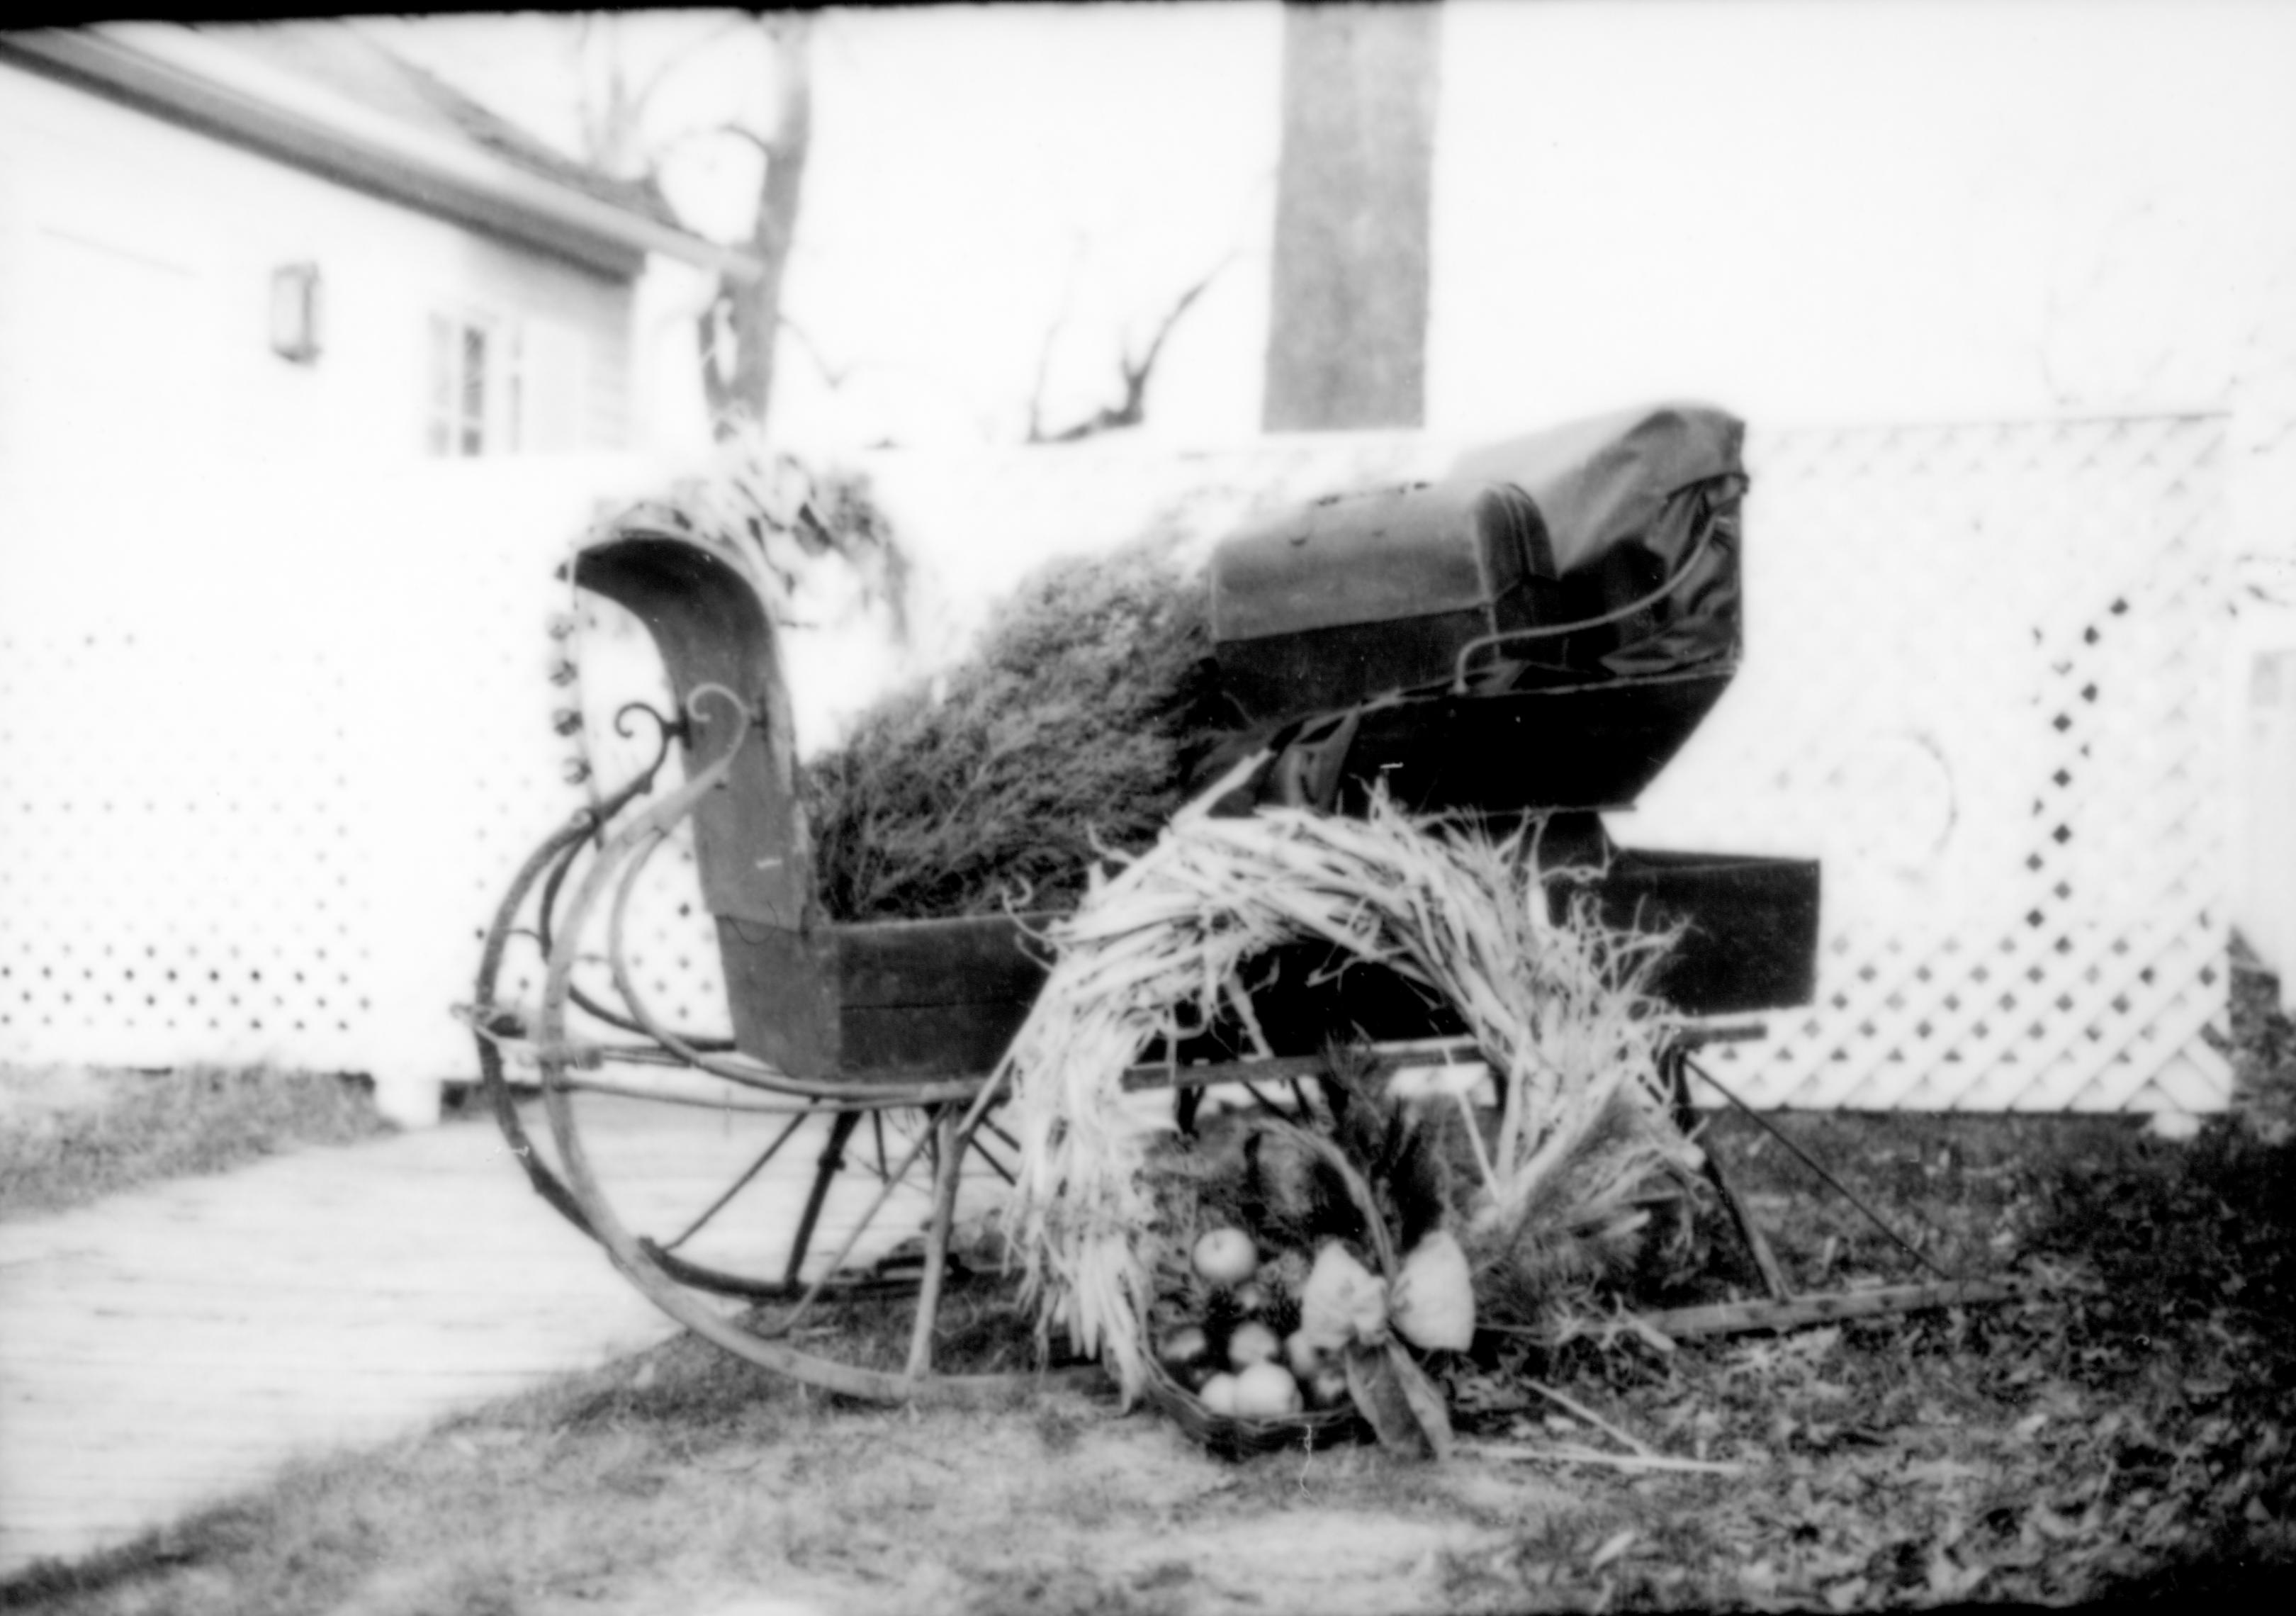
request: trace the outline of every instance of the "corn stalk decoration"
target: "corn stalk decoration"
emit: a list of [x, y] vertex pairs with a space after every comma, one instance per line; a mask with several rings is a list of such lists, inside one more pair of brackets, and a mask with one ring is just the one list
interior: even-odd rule
[[1042, 1330], [1062, 1327], [1078, 1350], [1101, 1355], [1131, 1401], [1142, 1390], [1157, 1206], [1140, 1170], [1154, 1136], [1168, 1126], [1122, 1103], [1122, 1077], [1160, 1041], [1201, 1029], [1226, 1008], [1250, 1015], [1239, 973], [1246, 962], [1288, 940], [1321, 939], [1441, 995], [1464, 1022], [1498, 1084], [1495, 1121], [1469, 1134], [1487, 1140], [1458, 1221], [1481, 1292], [1546, 1240], [1634, 1222], [1633, 1200], [1654, 1176], [1688, 1174], [1701, 1157], [1675, 1127], [1656, 1058], [1669, 1023], [1644, 985], [1671, 937], [1607, 929], [1581, 896], [1554, 915], [1525, 832], [1499, 841], [1475, 833], [1442, 833], [1378, 799], [1361, 820], [1276, 808], [1243, 819], [1210, 816], [1218, 787], [1176, 817], [1155, 847], [1095, 882], [1078, 909], [1049, 930], [1057, 964], [991, 1087], [1009, 1089], [1023, 1156], [1007, 1221]]

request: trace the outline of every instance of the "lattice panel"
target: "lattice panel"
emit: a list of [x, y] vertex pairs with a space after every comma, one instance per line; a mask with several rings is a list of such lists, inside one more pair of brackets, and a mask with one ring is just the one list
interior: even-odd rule
[[[631, 894], [623, 930], [624, 961], [647, 1009], [668, 1027], [701, 1035], [726, 1037], [731, 1022], [714, 922], [702, 906], [690, 820], [656, 851]], [[577, 632], [567, 643], [580, 662], [578, 693], [584, 746], [595, 772], [585, 791], [611, 791], [642, 769], [655, 755], [655, 732], [652, 723], [637, 714], [616, 723], [627, 702], [642, 701], [656, 711], [676, 717], [666, 675], [642, 622], [613, 602], [585, 593], [573, 605]], [[601, 1003], [614, 1004], [604, 953], [607, 935], [603, 918], [585, 932], [591, 947], [578, 978]], [[655, 787], [658, 792], [675, 788], [684, 778], [675, 746]]]
[[[2220, 426], [2207, 419], [1754, 435], [1748, 663], [1738, 685], [1618, 834], [1626, 842], [1822, 857], [1826, 886], [1819, 1004], [1725, 1058], [1725, 1071], [1765, 1104], [2209, 1109], [2224, 1102], [2226, 1074], [2205, 1038], [2224, 1019], [2217, 568]], [[410, 472], [382, 479], [273, 466], [100, 488], [0, 489], [0, 1061], [271, 1061], [430, 1079], [469, 1072], [468, 1043], [447, 1007], [468, 997], [481, 930], [518, 863], [575, 805], [546, 624], [570, 599], [552, 574], [601, 496], [658, 492], [659, 469], [564, 461]], [[1365, 437], [1176, 457], [1127, 446], [963, 459], [876, 455], [867, 469], [964, 622], [1034, 560], [1166, 524], [1205, 541], [1259, 509], [1332, 488], [1439, 469], [1459, 445]], [[712, 932], [695, 899], [689, 847], [661, 852], [635, 901], [628, 945], [642, 988], [667, 1021], [708, 1031], [726, 1020]], [[583, 718], [604, 781], [639, 759], [606, 726], [620, 700], [659, 691], [660, 670], [638, 626], [595, 601], [585, 605]], [[790, 644], [800, 736], [832, 707], [818, 670], [853, 658], [800, 632]], [[531, 957], [513, 965], [512, 994], [537, 988]]]
[[[291, 1043], [324, 1060], [340, 1051], [371, 1005], [366, 979], [370, 940], [358, 935], [354, 852], [339, 813], [350, 770], [350, 743], [340, 709], [345, 670], [308, 650], [275, 645], [251, 655], [168, 627], [54, 631], [17, 622], [0, 635], [0, 751], [8, 760], [0, 900], [12, 923], [0, 930], [0, 1048], [53, 1047], [94, 1030], [117, 1059], [165, 1064], [188, 1046], [225, 1051]], [[290, 751], [266, 738], [293, 733], [307, 739]], [[218, 709], [229, 714], [229, 734], [212, 733]], [[29, 766], [44, 760], [57, 766], [35, 782]]]
[[1768, 1043], [1734, 1051], [1727, 1064], [1758, 1103], [1861, 1109], [2215, 1109], [2226, 1102], [2229, 1073], [2206, 1038], [2223, 1030], [2226, 998], [2221, 674], [2221, 422], [2197, 418], [1783, 435], [1757, 441], [1749, 520], [1751, 655], [1741, 684], [1620, 833], [1623, 840], [1818, 855], [1826, 885], [1818, 1002], [1808, 1014], [1774, 1016]]
[[260, 1063], [371, 1072], [414, 1115], [438, 1079], [469, 1070], [469, 1042], [449, 1008], [469, 996], [485, 919], [521, 857], [572, 805], [557, 776], [545, 670], [552, 569], [599, 492], [631, 483], [627, 464], [414, 469], [366, 479], [321, 467], [221, 466], [58, 487], [16, 465], [0, 486], [0, 1062]]
[[131, 1063], [171, 1063], [194, 1050], [218, 1059], [301, 1048], [316, 1062], [340, 1063], [375, 1005], [372, 937], [360, 923], [365, 898], [361, 850], [346, 809], [360, 770], [349, 656], [285, 605], [317, 595], [327, 568], [275, 522], [242, 549], [247, 571], [217, 566], [187, 536], [180, 511], [143, 487], [79, 490], [70, 504], [12, 505], [0, 591], [0, 1050], [8, 1058], [64, 1058], [81, 1049]]

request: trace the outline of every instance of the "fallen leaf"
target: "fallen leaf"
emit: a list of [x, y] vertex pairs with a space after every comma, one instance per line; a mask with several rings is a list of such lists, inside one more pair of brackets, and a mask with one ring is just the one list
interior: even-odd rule
[[1629, 1528], [1616, 1532], [1597, 1547], [1588, 1563], [1589, 1571], [1597, 1571], [1623, 1555], [1639, 1535], [1635, 1529]]
[[2044, 1536], [2057, 1541], [2067, 1541], [2079, 1537], [2081, 1533], [2078, 1523], [2061, 1515], [2046, 1505], [2036, 1503], [2029, 1513], [2028, 1519]]
[[1900, 1474], [1907, 1481], [1942, 1487], [1981, 1478], [1988, 1473], [1985, 1468], [1949, 1458], [1939, 1457], [1915, 1462], [1905, 1465]]
[[1833, 1352], [1841, 1341], [1842, 1331], [1840, 1325], [1830, 1325], [1804, 1333], [1793, 1343], [1796, 1355], [1808, 1363], [1814, 1363]]
[[734, 1448], [695, 1456], [685, 1462], [698, 1470], [722, 1474], [744, 1473], [757, 1470], [764, 1462], [765, 1454], [749, 1452], [738, 1448]]
[[1926, 1583], [1929, 1593], [1937, 1599], [1946, 1601], [1959, 1599], [1970, 1592], [1990, 1573], [1990, 1568], [1984, 1565], [1964, 1566], [1957, 1564], [1942, 1552], [1933, 1550], [1926, 1565]]
[[1661, 1355], [1672, 1353], [1677, 1349], [1677, 1342], [1653, 1325], [1640, 1317], [1630, 1314], [1627, 1316], [1627, 1325], [1638, 1337]]

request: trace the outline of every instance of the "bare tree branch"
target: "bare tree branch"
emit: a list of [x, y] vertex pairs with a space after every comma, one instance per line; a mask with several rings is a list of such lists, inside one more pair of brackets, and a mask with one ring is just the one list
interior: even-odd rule
[[627, 95], [621, 51], [616, 36], [619, 20], [614, 12], [585, 12], [578, 18], [574, 63], [578, 80], [585, 78], [594, 45], [605, 62], [606, 79], [603, 103], [586, 86], [578, 109], [586, 159], [594, 166], [610, 173], [622, 172], [632, 153], [636, 122]]
[[1088, 247], [1086, 235], [1079, 230], [1074, 234], [1069, 272], [1063, 284], [1059, 309], [1045, 332], [1028, 407], [1027, 443], [1045, 442], [1041, 428], [1044, 398], [1057, 343], [1072, 314], [1083, 262]]
[[1122, 368], [1129, 398], [1136, 385], [1143, 389], [1173, 330], [1181, 318], [1233, 259], [1232, 254], [1194, 284], [1185, 291], [1164, 317], [1143, 357], [1136, 362], [1123, 362]]
[[793, 15], [767, 19], [763, 25], [775, 44], [782, 76], [782, 92], [775, 127], [762, 136], [744, 130], [767, 157], [748, 246], [763, 272], [748, 286], [724, 279], [700, 333], [707, 354], [714, 360], [723, 353], [723, 337], [730, 335], [734, 359], [730, 375], [714, 361], [704, 367], [704, 381], [709, 410], [720, 439], [738, 434], [744, 423], [763, 423], [773, 393], [783, 285], [794, 239], [811, 143], [811, 16]]
[[784, 313], [778, 316], [778, 325], [797, 341], [799, 347], [813, 363], [814, 367], [832, 390], [840, 390], [854, 372], [855, 366], [832, 367], [820, 346], [805, 330]]
[[702, 140], [731, 138], [750, 145], [770, 162], [776, 155], [775, 141], [742, 124], [728, 121], [690, 128], [670, 137], [663, 143], [661, 149], [664, 155]]
[[658, 63], [632, 97], [633, 112], [641, 112], [671, 72], [704, 49], [745, 30], [750, 20], [743, 15], [727, 19], [720, 27], [674, 51]]
[[1070, 443], [1104, 432], [1140, 425], [1145, 419], [1145, 395], [1168, 340], [1179, 322], [1237, 256], [1233, 252], [1181, 293], [1163, 316], [1144, 354], [1136, 359], [1130, 356], [1128, 341], [1117, 360], [1121, 397], [1117, 404], [1101, 408], [1088, 418], [1053, 435], [1040, 434], [1036, 399], [1031, 401], [1029, 442], [1037, 443]]

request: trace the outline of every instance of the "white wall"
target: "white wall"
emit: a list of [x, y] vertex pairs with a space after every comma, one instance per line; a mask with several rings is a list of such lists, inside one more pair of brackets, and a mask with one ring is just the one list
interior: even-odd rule
[[[611, 278], [487, 238], [9, 66], [0, 66], [0, 457], [110, 461], [159, 453], [271, 460], [315, 456], [406, 459], [423, 449], [427, 320], [433, 310], [473, 309], [526, 323], [532, 353], [558, 357], [530, 383], [563, 424], [545, 447], [587, 451], [622, 447], [629, 434], [631, 290]], [[316, 260], [324, 278], [325, 348], [316, 365], [292, 365], [270, 352], [266, 326], [270, 276], [278, 264]]]
[[2234, 760], [2232, 922], [2266, 967], [2278, 974], [2282, 1013], [2296, 1017], [2296, 636], [2283, 632], [2267, 636], [2243, 636], [2231, 663], [2232, 756]]
[[650, 489], [655, 479], [619, 462], [529, 457], [355, 468], [324, 463], [142, 467], [135, 477], [0, 477], [0, 1061], [262, 1063], [372, 1073], [394, 1114], [436, 1114], [436, 1081], [470, 1064], [449, 1006], [468, 998], [479, 935], [518, 860], [578, 802], [558, 775], [568, 746], [553, 733], [548, 618], [568, 602], [553, 572], [601, 494]]

